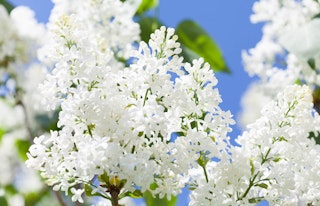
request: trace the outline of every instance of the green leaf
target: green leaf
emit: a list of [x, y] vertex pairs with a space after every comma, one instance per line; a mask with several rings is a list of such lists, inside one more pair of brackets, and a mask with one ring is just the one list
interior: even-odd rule
[[141, 40], [145, 41], [143, 42], [148, 42], [150, 38], [150, 36], [155, 30], [160, 28], [163, 24], [161, 23], [159, 19], [152, 17], [141, 17], [138, 22], [140, 26], [141, 31], [140, 36]]
[[37, 203], [41, 202], [42, 198], [45, 198], [47, 195], [47, 197], [51, 195], [50, 191], [46, 189], [43, 190], [29, 193], [24, 196], [25, 202], [25, 206], [32, 206], [37, 205]]
[[4, 130], [0, 128], [0, 143], [1, 143], [3, 136], [5, 133], [5, 131]]
[[22, 160], [26, 160], [28, 159], [26, 153], [27, 155], [28, 150], [30, 146], [30, 142], [28, 140], [24, 140], [20, 139], [16, 141], [15, 144], [18, 150], [18, 153], [20, 157]]
[[48, 132], [52, 130], [59, 130], [59, 128], [57, 126], [58, 118], [60, 109], [55, 111], [54, 112], [52, 115], [48, 116], [48, 114], [37, 114], [35, 117], [35, 119], [37, 123], [41, 128], [42, 129]]
[[14, 195], [18, 193], [17, 189], [11, 184], [11, 185], [4, 186], [6, 187], [4, 189], [6, 194]]
[[124, 194], [124, 196], [127, 196], [133, 198], [142, 198], [143, 197], [143, 193], [139, 190], [135, 190], [134, 192], [129, 192], [129, 191]]
[[260, 197], [256, 197], [258, 198], [252, 198], [248, 200], [250, 202], [248, 203], [255, 204], [256, 204], [262, 201], [264, 199]]
[[254, 166], [253, 161], [250, 157], [250, 165], [251, 171], [251, 175], [253, 175], [255, 171], [255, 167]]
[[158, 0], [142, 0], [142, 1], [136, 13], [137, 14], [141, 14], [148, 10], [153, 8], [157, 6], [158, 4]]
[[6, 196], [0, 196], [0, 205], [3, 206], [8, 206], [8, 203], [5, 197]]
[[266, 189], [268, 189], [268, 185], [264, 183], [259, 183], [261, 184], [256, 184], [256, 186]]
[[320, 132], [317, 132], [317, 135], [315, 132], [311, 132], [310, 131], [309, 136], [308, 138], [313, 139], [315, 140], [316, 144], [320, 144]]
[[91, 197], [89, 196], [94, 196], [94, 194], [92, 194], [93, 189], [92, 188], [90, 185], [85, 184], [85, 186], [84, 187], [86, 196]]
[[87, 184], [86, 183], [84, 187], [86, 196], [90, 197], [94, 196], [99, 197], [107, 198], [106, 196], [97, 191], [93, 192], [92, 186], [91, 186]]
[[171, 200], [168, 200], [167, 197], [160, 199], [158, 195], [155, 196], [157, 197], [153, 197], [151, 192], [147, 191], [143, 193], [143, 196], [147, 206], [174, 206], [177, 200], [177, 197], [173, 196], [172, 195]]
[[181, 42], [181, 50], [182, 48], [181, 56], [183, 56], [185, 62], [191, 62], [195, 59], [201, 58], [200, 57], [200, 56], [192, 50], [187, 47], [183, 44]]
[[180, 43], [187, 48], [193, 52], [190, 56], [190, 51], [187, 50], [183, 52], [184, 55], [187, 54], [187, 60], [195, 57], [194, 53], [204, 58], [204, 60], [210, 64], [214, 71], [221, 72], [225, 72], [229, 73], [230, 71], [224, 60], [222, 53], [217, 45], [214, 41], [200, 25], [191, 20], [186, 20], [182, 22], [177, 26], [176, 32], [179, 38]]
[[310, 58], [307, 62], [311, 69], [312, 68], [314, 70], [316, 70], [316, 66], [314, 58]]
[[14, 6], [12, 4], [5, 0], [0, 0], [0, 4], [3, 5], [6, 9], [9, 14], [14, 8]]

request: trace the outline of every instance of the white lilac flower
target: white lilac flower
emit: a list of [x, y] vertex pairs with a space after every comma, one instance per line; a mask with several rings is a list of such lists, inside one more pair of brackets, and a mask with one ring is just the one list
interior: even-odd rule
[[[55, 65], [52, 74], [46, 80], [42, 86], [46, 88], [43, 93], [44, 98], [43, 103], [52, 108], [58, 105], [59, 98], [67, 94], [70, 86], [77, 83], [76, 80], [81, 82], [81, 86], [85, 84], [89, 87], [97, 87], [99, 82], [103, 82], [103, 76], [107, 69], [116, 71], [121, 70], [124, 66], [120, 59], [124, 58], [128, 58], [128, 53], [132, 48], [132, 43], [138, 41], [140, 32], [139, 25], [133, 21], [133, 17], [138, 5], [135, 1], [116, 1], [112, 0], [96, 1], [88, 1], [58, 1], [57, 0], [48, 24], [49, 32], [48, 37], [50, 41], [45, 46], [39, 50], [39, 58], [50, 66]], [[58, 87], [51, 87], [52, 84]], [[58, 97], [55, 101], [54, 97]]]
[[[17, 7], [8, 14], [2, 5], [0, 5], [0, 80], [1, 78], [0, 87], [5, 91], [1, 94], [0, 107], [0, 159], [1, 163], [0, 170], [1, 178], [0, 176], [1, 189], [5, 188], [5, 197], [8, 201], [8, 205], [24, 205], [25, 197], [32, 193], [36, 193], [45, 190], [45, 185], [41, 182], [37, 173], [29, 168], [26, 168], [23, 151], [33, 139], [33, 133], [40, 129], [34, 120], [37, 115], [41, 114], [45, 111], [34, 107], [40, 101], [39, 93], [37, 89], [38, 84], [43, 80], [45, 72], [44, 67], [37, 62], [36, 51], [43, 42], [44, 26], [40, 24], [35, 20], [33, 11], [26, 7]], [[12, 194], [6, 190], [10, 187], [15, 190], [17, 194]], [[51, 202], [57, 203], [51, 199]]]
[[[107, 16], [109, 9], [116, 13], [129, 5], [117, 1], [83, 1], [85, 5], [101, 9], [101, 13], [94, 10], [94, 17], [77, 13], [69, 15], [63, 14], [53, 22], [52, 30], [54, 50], [48, 50], [47, 57], [56, 61], [55, 67], [42, 86], [43, 91], [52, 104], [46, 103], [52, 108], [61, 107], [58, 125], [61, 129], [36, 138], [29, 151], [27, 165], [40, 171], [42, 175], [54, 189], [66, 192], [81, 182], [93, 187], [92, 181], [97, 175], [101, 184], [99, 188], [107, 187], [108, 191], [116, 187], [122, 192], [133, 191], [138, 188], [143, 192], [150, 189], [150, 185], [157, 184], [151, 191], [161, 197], [179, 194], [189, 179], [189, 169], [197, 166], [201, 154], [207, 158], [221, 158], [226, 155], [229, 142], [227, 134], [231, 129], [228, 125], [234, 123], [231, 113], [222, 111], [219, 106], [221, 99], [216, 87], [217, 81], [211, 68], [201, 59], [185, 64], [178, 55], [182, 50], [173, 29], [163, 27], [152, 34], [149, 43], [141, 42], [137, 50], [123, 45], [135, 42], [137, 32], [123, 32], [126, 27], [133, 29], [137, 27], [130, 15], [119, 18], [123, 27], [121, 31], [111, 25], [100, 27], [101, 21], [109, 24], [112, 20]], [[132, 62], [127, 68], [115, 55], [131, 54]], [[102, 2], [108, 2], [115, 5], [112, 9], [107, 6]], [[98, 190], [103, 195], [109, 195], [103, 190]], [[124, 33], [133, 37], [120, 36]], [[122, 50], [115, 50], [113, 45]]]
[[[308, 85], [315, 89], [320, 86], [320, 69], [320, 57], [317, 46], [318, 42], [317, 34], [319, 21], [317, 16], [320, 12], [320, 2], [312, 0], [259, 0], [254, 3], [253, 8], [253, 14], [251, 17], [251, 23], [263, 23], [262, 36], [261, 40], [257, 43], [255, 47], [242, 52], [242, 56], [245, 69], [251, 76], [257, 75], [260, 79], [255, 83], [260, 89], [260, 93], [269, 98], [275, 98], [278, 92], [283, 90], [286, 86], [291, 85], [297, 82]], [[252, 107], [257, 107], [248, 100], [244, 99], [243, 102], [250, 103], [242, 106], [246, 112]], [[251, 98], [253, 95], [246, 95], [242, 98]], [[243, 118], [246, 119], [245, 114], [247, 113], [243, 112]], [[262, 101], [259, 105], [263, 105]]]
[[[44, 32], [44, 28], [43, 25], [37, 23], [34, 17], [34, 13], [26, 7], [18, 7], [12, 10], [10, 16], [2, 5], [0, 5], [0, 29], [1, 33], [0, 38], [0, 78], [5, 80], [4, 82], [0, 82], [0, 87], [4, 87], [8, 86], [10, 90], [9, 94], [14, 93], [16, 88], [20, 86], [16, 79], [19, 75], [23, 74], [26, 69], [26, 64], [31, 62], [35, 60], [36, 56], [36, 49], [40, 46], [41, 42], [41, 38]], [[9, 83], [14, 86], [11, 88], [5, 83]]]
[[81, 203], [82, 203], [84, 202], [81, 196], [83, 194], [84, 190], [85, 189], [79, 189], [71, 188], [71, 193], [73, 194], [72, 197], [72, 201], [75, 201], [73, 202], [77, 201]]
[[305, 205], [310, 204], [315, 205], [319, 204], [320, 184], [318, 172], [320, 168], [320, 146], [316, 145], [314, 139], [309, 138], [310, 132], [318, 133], [320, 130], [320, 115], [313, 110], [311, 90], [306, 86], [300, 86], [294, 85], [286, 88], [283, 92], [279, 93], [276, 100], [267, 104], [262, 111], [262, 116], [249, 126], [247, 130], [238, 139], [238, 143], [242, 146], [230, 148], [233, 157], [231, 161], [227, 159], [215, 163], [213, 162], [207, 165], [207, 170], [210, 181], [205, 181], [206, 178], [198, 179], [200, 169], [193, 171], [196, 188], [191, 194], [191, 200], [190, 205], [246, 205], [255, 204], [261, 200], [268, 200], [271, 205]]

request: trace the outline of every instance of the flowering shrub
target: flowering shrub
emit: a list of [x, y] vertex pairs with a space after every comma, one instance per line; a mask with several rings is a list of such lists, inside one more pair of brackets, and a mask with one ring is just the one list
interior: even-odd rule
[[[249, 74], [260, 77], [244, 97], [245, 106], [241, 121], [247, 128], [237, 139], [238, 146], [232, 145], [228, 134], [234, 122], [231, 112], [220, 109], [221, 98], [218, 89], [218, 83], [212, 65], [222, 65], [218, 70], [228, 71], [224, 63], [216, 63], [207, 56], [189, 61], [185, 47], [201, 53], [198, 46], [189, 45], [198, 38], [207, 39], [203, 31], [191, 32], [185, 27], [196, 24], [185, 21], [177, 30], [162, 26], [152, 31], [147, 41], [141, 41], [140, 32], [145, 34], [145, 19], [136, 24], [137, 15], [154, 6], [155, 2], [149, 5], [144, 1], [99, 0], [67, 1], [56, 0], [46, 30], [32, 18], [32, 12], [24, 8], [15, 8], [8, 16], [4, 8], [0, 7], [1, 26], [7, 33], [0, 42], [1, 91], [3, 97], [0, 102], [0, 108], [9, 114], [0, 117], [0, 158], [9, 165], [1, 166], [1, 190], [8, 194], [8, 187], [17, 177], [37, 181], [32, 190], [50, 198], [48, 190], [31, 171], [14, 174], [9, 172], [20, 167], [27, 171], [16, 154], [22, 151], [27, 166], [38, 171], [46, 184], [55, 191], [59, 204], [66, 204], [59, 191], [70, 197], [72, 202], [90, 204], [89, 196], [99, 196], [115, 205], [130, 204], [128, 198], [149, 197], [159, 200], [163, 204], [172, 205], [185, 186], [190, 189], [190, 205], [253, 205], [265, 200], [274, 205], [318, 205], [320, 201], [320, 148], [317, 144], [320, 128], [319, 104], [318, 57], [317, 37], [303, 36], [305, 31], [317, 34], [318, 16], [320, 12], [320, 2], [312, 0], [261, 0], [254, 4], [253, 22], [265, 21], [262, 39], [255, 48], [243, 53], [244, 65]], [[18, 196], [19, 191], [11, 195], [0, 195], [0, 200], [11, 205], [21, 204], [26, 195]], [[298, 39], [305, 39], [312, 43], [299, 45], [293, 43]], [[256, 108], [253, 112], [248, 109], [252, 104], [252, 97]], [[29, 18], [15, 20], [18, 14]], [[107, 205], [104, 200], [95, 205]], [[213, 43], [208, 41], [211, 49], [215, 47]], [[49, 204], [43, 200], [37, 204]], [[15, 114], [17, 118], [11, 119], [11, 114]], [[223, 59], [219, 53], [217, 60]], [[17, 132], [22, 138], [17, 139]]]

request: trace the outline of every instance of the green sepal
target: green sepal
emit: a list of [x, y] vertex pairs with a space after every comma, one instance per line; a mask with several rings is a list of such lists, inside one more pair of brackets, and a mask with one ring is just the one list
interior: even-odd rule
[[103, 174], [98, 176], [98, 181], [99, 179], [100, 184], [103, 183], [107, 184], [108, 187], [109, 185], [109, 177], [107, 173], [105, 171]]
[[200, 156], [197, 161], [197, 162], [201, 167], [205, 167], [208, 162], [209, 162], [209, 158], [207, 158], [206, 154], [204, 152], [200, 152]]
[[158, 18], [150, 17], [141, 17], [138, 21], [138, 22], [140, 26], [141, 31], [140, 36], [141, 40], [147, 43], [149, 41], [150, 37], [150, 36], [155, 30], [160, 28], [163, 25]]
[[0, 0], [0, 4], [4, 6], [8, 13], [10, 13], [14, 8], [14, 6], [12, 4], [5, 0]]
[[185, 59], [190, 61], [190, 59], [195, 57], [195, 54], [199, 55], [199, 56], [204, 58], [205, 61], [209, 63], [213, 70], [217, 72], [225, 72], [230, 73], [230, 70], [226, 64], [221, 51], [217, 44], [215, 42], [202, 27], [195, 22], [191, 20], [186, 20], [182, 22], [177, 26], [176, 32], [179, 38], [179, 42], [193, 52], [191, 56], [187, 54], [191, 51], [185, 51], [181, 54], [186, 55]]
[[149, 10], [158, 6], [158, 0], [142, 0], [142, 1], [137, 10], [136, 14], [141, 14], [148, 10]]

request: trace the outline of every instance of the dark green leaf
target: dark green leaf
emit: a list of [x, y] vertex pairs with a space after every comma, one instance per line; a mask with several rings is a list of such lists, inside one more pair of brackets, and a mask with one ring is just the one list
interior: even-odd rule
[[12, 4], [5, 0], [0, 0], [0, 4], [4, 6], [8, 12], [9, 14], [14, 8], [14, 6]]
[[158, 5], [158, 0], [142, 0], [142, 1], [136, 13], [136, 14], [140, 14], [145, 12], [146, 11], [155, 7]]
[[140, 26], [141, 31], [140, 36], [142, 41], [148, 42], [150, 38], [150, 36], [155, 30], [160, 28], [163, 24], [159, 21], [159, 19], [151, 17], [141, 17], [138, 22]]
[[[320, 87], [315, 87], [317, 88], [314, 88], [312, 96], [313, 96], [313, 102], [314, 108], [319, 114], [320, 112]], [[315, 139], [317, 144], [319, 144], [320, 142], [320, 135], [318, 132], [317, 137], [315, 134], [314, 137]]]
[[315, 15], [311, 18], [315, 19], [316, 18], [320, 18], [320, 13], [319, 13]]
[[316, 144], [320, 144], [320, 132], [316, 132], [318, 133], [316, 135], [315, 132], [311, 132], [310, 131], [309, 136], [310, 139], [314, 139], [316, 143]]
[[181, 56], [183, 56], [185, 62], [191, 62], [195, 59], [201, 58], [200, 57], [200, 56], [192, 50], [187, 47], [183, 44], [181, 44], [182, 52], [181, 51]]
[[316, 70], [316, 66], [314, 58], [312, 58], [307, 61], [307, 62], [311, 69], [312, 68], [314, 70]]
[[19, 155], [22, 160], [26, 160], [28, 159], [26, 153], [27, 155], [28, 150], [30, 146], [30, 142], [27, 140], [22, 140], [20, 139], [15, 142], [17, 143], [15, 143], [18, 150]]
[[5, 197], [6, 196], [0, 196], [0, 205], [3, 206], [8, 206], [8, 203]]
[[[176, 31], [180, 42], [186, 47], [192, 51], [196, 54], [204, 58], [204, 60], [210, 64], [214, 71], [223, 72], [230, 72], [230, 71], [224, 60], [222, 53], [218, 46], [202, 27], [193, 21], [189, 20], [185, 20], [178, 25]], [[184, 53], [190, 53], [190, 51], [184, 51]], [[192, 55], [189, 57], [192, 58]]]
[[59, 113], [60, 110], [56, 110], [51, 116], [48, 116], [48, 114], [39, 114], [35, 116], [35, 119], [37, 123], [41, 128], [42, 129], [49, 132], [51, 130], [59, 130], [57, 126], [58, 119]]

